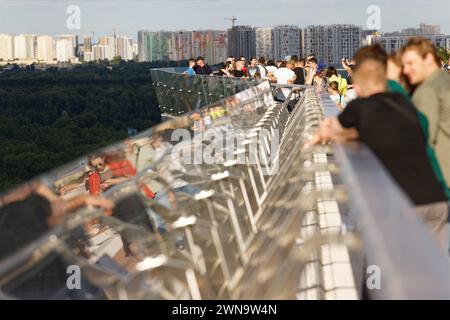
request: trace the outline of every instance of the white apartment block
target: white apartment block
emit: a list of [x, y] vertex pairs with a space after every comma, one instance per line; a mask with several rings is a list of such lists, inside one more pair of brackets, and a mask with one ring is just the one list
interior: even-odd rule
[[74, 50], [74, 54], [76, 55], [77, 54], [78, 44], [78, 37], [77, 35], [67, 34], [65, 35], [60, 35], [56, 38], [59, 39], [65, 39], [71, 42], [72, 46]]
[[14, 60], [14, 37], [10, 35], [4, 34], [0, 34], [0, 58], [4, 61], [10, 61]]
[[37, 59], [40, 61], [48, 62], [53, 61], [56, 57], [56, 50], [55, 41], [53, 37], [46, 35], [41, 35], [37, 37]]
[[92, 48], [91, 46], [91, 51], [84, 51], [83, 54], [84, 62], [90, 62], [95, 60], [94, 57], [94, 53], [92, 52]]
[[72, 42], [67, 39], [63, 38], [61, 39], [57, 39], [56, 42], [56, 58], [58, 62], [68, 62], [72, 61], [75, 57], [75, 53]]
[[114, 45], [93, 45], [92, 47], [93, 59], [97, 61], [100, 60], [107, 60], [112, 61], [115, 56], [115, 50]]
[[36, 48], [36, 36], [34, 35], [21, 34], [14, 37], [14, 57], [15, 59], [24, 60], [35, 59], [36, 55], [37, 55]]
[[119, 36], [115, 39], [116, 43], [116, 50], [115, 54], [116, 56], [120, 56], [123, 60], [127, 60], [128, 61], [133, 60], [134, 56], [133, 51], [133, 42], [131, 38], [124, 37], [120, 36]]

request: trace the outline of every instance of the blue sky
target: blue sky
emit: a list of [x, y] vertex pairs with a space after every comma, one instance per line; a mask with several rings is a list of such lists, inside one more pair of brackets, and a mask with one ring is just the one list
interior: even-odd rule
[[[255, 26], [271, 26], [279, 24], [293, 24], [301, 26], [312, 24], [350, 23], [365, 26], [369, 15], [365, 11], [369, 5], [378, 5], [381, 10], [381, 31], [392, 31], [417, 25], [421, 22], [440, 24], [444, 33], [450, 34], [450, 0], [303, 0], [133, 0], [81, 0], [77, 1], [55, 0], [0, 0], [0, 33], [28, 33], [53, 35], [67, 33], [90, 34], [95, 30], [95, 36], [110, 34], [114, 27], [120, 33], [135, 37], [139, 29], [160, 30], [171, 30], [184, 29], [189, 30], [212, 29], [225, 29], [231, 25], [224, 18], [234, 15], [238, 18], [237, 24], [247, 24]], [[66, 21], [69, 16], [66, 12], [67, 7], [73, 4], [81, 8], [81, 29], [75, 32], [66, 28]]]

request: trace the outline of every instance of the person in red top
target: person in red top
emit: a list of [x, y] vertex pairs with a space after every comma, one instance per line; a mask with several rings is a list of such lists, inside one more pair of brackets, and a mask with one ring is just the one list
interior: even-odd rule
[[[92, 169], [88, 174], [86, 183], [86, 187], [90, 195], [95, 196], [99, 196], [103, 192], [114, 186], [126, 181], [131, 177], [136, 176], [137, 171], [128, 159], [124, 155], [124, 153], [116, 152], [117, 153], [103, 154], [94, 154], [88, 157], [89, 165]], [[87, 233], [92, 236], [96, 235], [101, 232], [101, 227], [95, 227], [99, 224], [99, 220], [94, 220], [85, 225]], [[144, 194], [151, 199], [155, 198], [155, 194], [145, 183], [139, 183], [139, 186]]]
[[[91, 195], [98, 195], [102, 192], [129, 179], [131, 177], [136, 176], [137, 172], [135, 168], [128, 159], [124, 158], [122, 154], [107, 154], [105, 155], [95, 154], [89, 157], [89, 165], [95, 170], [90, 172], [87, 183], [87, 187]], [[142, 190], [151, 200], [155, 195], [147, 185], [141, 184], [140, 186]]]
[[241, 56], [239, 60], [243, 62], [243, 65], [242, 70], [245, 74], [246, 78], [248, 75], [248, 70], [246, 64], [246, 58], [243, 56]]

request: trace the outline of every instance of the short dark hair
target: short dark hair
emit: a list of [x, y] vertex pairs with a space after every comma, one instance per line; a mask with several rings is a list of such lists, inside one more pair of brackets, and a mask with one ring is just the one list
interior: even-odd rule
[[314, 57], [311, 58], [307, 61], [310, 62], [317, 64], [317, 59]]
[[382, 48], [380, 44], [374, 44], [372, 45], [363, 47], [357, 51], [354, 57], [354, 60], [356, 65], [356, 69], [357, 69], [359, 65], [368, 60], [372, 60], [380, 63], [384, 66], [388, 65], [387, 64], [388, 55], [387, 55], [386, 51]]
[[331, 77], [332, 75], [336, 75], [336, 76], [338, 75], [337, 72], [336, 68], [332, 66], [330, 66], [327, 71], [327, 77]]
[[268, 60], [267, 62], [267, 66], [276, 66], [274, 61], [272, 60]]
[[264, 64], [265, 64], [266, 61], [264, 57], [260, 57], [258, 60], [259, 63]]
[[204, 57], [200, 56], [199, 56], [195, 59], [195, 63], [196, 62], [203, 60], [204, 62]]

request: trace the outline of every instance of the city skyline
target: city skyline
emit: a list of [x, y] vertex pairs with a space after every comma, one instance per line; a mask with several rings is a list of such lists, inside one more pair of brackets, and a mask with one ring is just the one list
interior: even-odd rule
[[[443, 12], [450, 12], [450, 2], [441, 0], [426, 1], [420, 0], [407, 1], [403, 0], [389, 1], [385, 0], [371, 1], [356, 1], [318, 0], [312, 3], [300, 0], [287, 0], [275, 1], [261, 0], [257, 2], [244, 0], [233, 0], [209, 1], [203, 0], [129, 0], [97, 1], [83, 0], [74, 2], [62, 0], [57, 1], [53, 0], [0, 0], [0, 33], [13, 34], [62, 34], [73, 33], [80, 36], [96, 34], [111, 34], [114, 30], [137, 41], [138, 30], [164, 30], [168, 31], [187, 30], [225, 30], [231, 27], [231, 22], [225, 19], [235, 15], [237, 19], [236, 25], [251, 25], [255, 27], [269, 27], [279, 25], [296, 25], [302, 28], [309, 25], [320, 24], [357, 24], [366, 29], [366, 22], [369, 16], [366, 12], [367, 7], [374, 4], [381, 8], [381, 32], [391, 32], [417, 25], [421, 22], [441, 25], [443, 34], [450, 34], [450, 21]], [[70, 30], [65, 26], [69, 15], [65, 11], [70, 4], [79, 6], [81, 10], [81, 28], [77, 30]], [[408, 19], [399, 19], [404, 13], [408, 9]], [[169, 16], [160, 14], [162, 12], [170, 12]], [[278, 9], [281, 14], [275, 14]], [[201, 11], [201, 18], [197, 16]]]
[[44, 35], [16, 35], [0, 34], [0, 58], [3, 63], [15, 60], [31, 63], [36, 61], [65, 62], [79, 62], [78, 58], [85, 62], [104, 60], [113, 60], [116, 56], [128, 61], [136, 59], [140, 62], [155, 61], [182, 61], [192, 57], [203, 56], [211, 64], [223, 63], [228, 55], [249, 57], [262, 56], [272, 59], [279, 60], [294, 54], [302, 56], [311, 53], [316, 54], [320, 61], [328, 65], [339, 65], [341, 57], [352, 57], [360, 46], [377, 42], [381, 44], [388, 53], [403, 46], [412, 35], [421, 35], [429, 39], [437, 47], [450, 50], [450, 36], [441, 34], [441, 26], [421, 23], [418, 27], [409, 27], [398, 32], [382, 34], [368, 30], [363, 31], [361, 27], [353, 24], [323, 25], [311, 25], [305, 28], [287, 25], [264, 28], [248, 26], [236, 26], [227, 30], [203, 31], [150, 31], [142, 30], [138, 32], [138, 42], [115, 33], [113, 37], [101, 36], [96, 44], [90, 36], [84, 36], [81, 44], [77, 35], [62, 35], [55, 37]]

